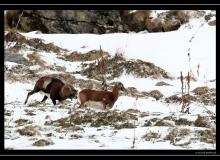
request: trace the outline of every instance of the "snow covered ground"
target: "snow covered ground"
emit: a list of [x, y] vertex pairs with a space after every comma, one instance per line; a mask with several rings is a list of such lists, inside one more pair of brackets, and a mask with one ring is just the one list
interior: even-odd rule
[[[216, 128], [215, 123], [210, 118], [216, 111], [216, 105], [206, 105], [196, 102], [190, 103], [190, 114], [180, 113], [182, 105], [177, 103], [168, 104], [164, 102], [164, 99], [158, 101], [151, 97], [147, 98], [139, 98], [124, 96], [120, 96], [116, 102], [113, 108], [108, 111], [96, 110], [94, 112], [127, 112], [130, 108], [139, 112], [130, 113], [138, 117], [130, 122], [136, 124], [136, 128], [127, 128], [117, 129], [111, 126], [92, 127], [88, 124], [78, 125], [84, 130], [67, 130], [51, 125], [44, 125], [48, 121], [53, 121], [70, 116], [69, 114], [79, 110], [75, 106], [77, 100], [66, 100], [64, 104], [53, 105], [49, 99], [43, 104], [33, 105], [42, 100], [42, 96], [39, 92], [29, 98], [29, 104], [25, 105], [23, 104], [27, 95], [27, 90], [33, 89], [35, 81], [31, 82], [12, 82], [6, 79], [5, 84], [5, 148], [10, 149], [115, 149], [209, 149], [216, 149], [216, 142], [208, 143], [201, 140], [203, 131], [211, 132], [212, 128]], [[99, 50], [100, 46], [106, 51], [112, 54], [121, 53], [128, 59], [142, 59], [140, 60], [151, 62], [169, 72], [174, 80], [164, 79], [137, 78], [131, 75], [124, 74], [112, 81], [119, 81], [123, 83], [125, 87], [135, 87], [139, 92], [144, 91], [159, 90], [166, 97], [181, 93], [181, 86], [179, 78], [181, 70], [186, 77], [188, 71], [191, 69], [197, 80], [191, 82], [190, 92], [197, 87], [206, 86], [210, 88], [216, 88], [216, 26], [210, 26], [201, 18], [199, 19], [191, 19], [189, 23], [182, 25], [180, 29], [176, 31], [159, 33], [119, 33], [98, 35], [90, 34], [36, 34], [36, 32], [20, 33], [26, 37], [43, 39], [47, 43], [53, 43], [61, 48], [68, 49], [68, 53], [61, 54], [68, 54], [74, 51], [85, 53], [94, 49]], [[80, 66], [81, 62], [72, 62], [59, 59], [59, 55], [49, 52], [38, 52], [40, 58], [46, 62], [48, 66], [62, 66], [66, 67], [66, 73], [70, 74], [75, 71], [80, 71]], [[210, 123], [210, 127], [198, 127], [194, 125], [198, 115], [209, 118]], [[18, 131], [29, 125], [33, 125], [38, 132], [32, 136], [23, 135]], [[53, 142], [49, 145], [37, 146], [32, 144], [40, 139], [45, 139]], [[38, 73], [57, 73], [60, 71], [40, 70], [38, 65], [33, 65], [29, 70], [38, 70]], [[5, 66], [13, 72], [17, 71], [12, 69], [19, 64], [12, 62], [5, 62]], [[182, 119], [189, 121], [193, 125], [179, 125], [174, 122]], [[172, 138], [169, 133], [176, 132], [176, 139], [182, 138], [171, 144]], [[159, 81], [164, 81], [172, 86], [154, 86]], [[153, 124], [161, 120], [168, 125], [161, 125], [163, 126]], [[31, 51], [19, 51], [26, 57]], [[75, 73], [75, 77], [81, 79], [89, 79]], [[197, 68], [198, 64], [200, 65], [198, 77], [197, 73]], [[149, 120], [153, 125], [145, 125]], [[165, 117], [170, 117], [174, 120], [165, 119]], [[178, 134], [186, 131], [185, 135]], [[20, 124], [17, 120], [24, 120]], [[194, 37], [190, 43], [190, 40], [194, 34]], [[188, 54], [190, 52], [190, 64]], [[147, 134], [147, 140], [143, 136]], [[145, 113], [147, 116], [140, 116]], [[135, 144], [132, 143], [135, 138]]]

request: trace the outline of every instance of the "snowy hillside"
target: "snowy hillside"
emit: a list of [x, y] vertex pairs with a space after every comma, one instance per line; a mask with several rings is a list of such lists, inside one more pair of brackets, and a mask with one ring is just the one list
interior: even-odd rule
[[[182, 25], [177, 31], [153, 33], [144, 32], [136, 33], [119, 33], [98, 35], [92, 34], [42, 34], [35, 31], [27, 33], [5, 32], [5, 113], [5, 149], [12, 149], [184, 149], [216, 149], [216, 26], [210, 25], [203, 17], [198, 18], [191, 18], [189, 23]], [[111, 110], [96, 109], [92, 106], [85, 108], [79, 108], [79, 104], [77, 99], [70, 100], [68, 99], [54, 106], [50, 99], [43, 103], [40, 102], [44, 96], [39, 92], [30, 97], [28, 103], [24, 105], [28, 91], [32, 90], [37, 80], [44, 75], [53, 74], [59, 75], [62, 79], [71, 84], [79, 91], [86, 88], [101, 89], [102, 77], [97, 60], [101, 61], [104, 56], [107, 66], [106, 75], [108, 90], [111, 90], [114, 82], [121, 82], [126, 89], [119, 97]], [[182, 72], [184, 78], [183, 91], [184, 95], [182, 95], [181, 87], [180, 72]], [[187, 76], [190, 72], [190, 81], [189, 96], [188, 92]], [[181, 112], [183, 105], [185, 110]], [[156, 12], [151, 16], [156, 16]]]

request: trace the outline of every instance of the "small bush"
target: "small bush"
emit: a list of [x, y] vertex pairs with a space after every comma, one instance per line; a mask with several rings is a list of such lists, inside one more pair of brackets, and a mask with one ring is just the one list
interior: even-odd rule
[[33, 146], [39, 146], [37, 147], [47, 146], [55, 143], [51, 142], [53, 141], [44, 140], [46, 139], [41, 139], [33, 143]]
[[183, 137], [184, 136], [189, 135], [190, 131], [190, 130], [186, 128], [183, 128], [179, 130], [179, 136]]
[[38, 132], [36, 127], [34, 126], [27, 126], [21, 129], [18, 129], [17, 131], [20, 135], [27, 136], [34, 136], [40, 133]]
[[209, 127], [208, 120], [208, 119], [199, 115], [198, 116], [196, 120], [195, 119], [194, 125], [197, 127]]
[[91, 61], [96, 60], [102, 57], [109, 56], [109, 53], [107, 52], [103, 52], [105, 51], [100, 52], [99, 50], [93, 50], [91, 51], [90, 51], [84, 54], [76, 52], [73, 52], [69, 55], [65, 55], [65, 59], [69, 61]]
[[174, 126], [169, 122], [161, 120], [157, 121], [154, 125], [155, 126]]
[[149, 92], [149, 96], [150, 96], [156, 99], [157, 100], [158, 100], [163, 97], [163, 95], [160, 91], [156, 90], [151, 91]]
[[216, 20], [215, 20], [208, 22], [208, 25], [212, 26], [216, 26]]
[[217, 129], [213, 128], [208, 130], [204, 130], [198, 131], [198, 132], [200, 139], [201, 142], [210, 143], [214, 144], [215, 142], [216, 144], [216, 130]]
[[158, 82], [154, 85], [157, 86], [173, 86], [165, 82], [161, 81], [159, 82]]
[[152, 122], [148, 120], [146, 120], [143, 126], [143, 127], [147, 127], [152, 126]]
[[14, 122], [18, 125], [16, 126], [21, 126], [27, 124], [31, 124], [32, 122], [26, 119], [19, 119]]
[[155, 132], [153, 132], [149, 131], [151, 132], [147, 133], [141, 137], [143, 138], [147, 141], [149, 141], [153, 139], [157, 139], [160, 138], [161, 135]]
[[208, 92], [209, 90], [209, 88], [207, 87], [199, 87], [195, 88], [192, 92], [193, 92], [197, 95], [202, 95]]
[[71, 138], [78, 139], [82, 138], [82, 135], [76, 134], [74, 134], [70, 136]]
[[184, 125], [185, 126], [186, 125], [191, 126], [193, 122], [191, 121], [187, 121], [189, 120], [182, 118], [177, 119], [179, 120], [175, 120], [175, 125]]
[[164, 139], [165, 140], [170, 140], [170, 143], [173, 144], [176, 142], [178, 134], [178, 129], [176, 128], [172, 129], [168, 134], [168, 135], [165, 136]]
[[113, 125], [115, 129], [119, 129], [128, 128], [136, 128], [136, 126], [132, 123], [127, 122], [125, 123]]
[[181, 98], [176, 95], [172, 95], [172, 96], [165, 98], [165, 102], [168, 103], [177, 103], [182, 101]]

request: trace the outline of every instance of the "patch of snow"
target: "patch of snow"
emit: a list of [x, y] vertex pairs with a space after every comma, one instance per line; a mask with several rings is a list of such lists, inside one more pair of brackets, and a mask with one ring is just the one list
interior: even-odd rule
[[34, 66], [30, 66], [29, 69], [32, 70], [39, 70], [40, 68], [40, 66], [38, 65], [32, 65]]
[[22, 65], [14, 62], [11, 62], [7, 61], [3, 64], [5, 65], [7, 69], [11, 69], [17, 66], [21, 66]]

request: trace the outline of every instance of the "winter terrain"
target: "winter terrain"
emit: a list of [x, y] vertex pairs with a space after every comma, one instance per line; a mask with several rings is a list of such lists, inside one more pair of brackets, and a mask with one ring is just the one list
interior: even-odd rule
[[[216, 40], [216, 26], [209, 26], [204, 17], [191, 18], [189, 22], [181, 26], [178, 30], [170, 32], [150, 33], [146, 31], [135, 33], [120, 33], [96, 35], [92, 34], [42, 34], [37, 31], [26, 33], [5, 32], [5, 103], [4, 113], [5, 125], [5, 149], [12, 149], [139, 149], [178, 149], [182, 150], [199, 149], [216, 149]], [[108, 60], [109, 67], [106, 76], [109, 91], [114, 82], [122, 82], [127, 91], [120, 96], [111, 110], [96, 109], [92, 107], [80, 108], [77, 99], [65, 101], [54, 106], [50, 98], [44, 103], [40, 103], [43, 97], [40, 93], [35, 94], [30, 97], [28, 103], [24, 105], [25, 99], [29, 90], [33, 89], [36, 80], [42, 76], [49, 74], [58, 74], [78, 90], [89, 88], [100, 89], [102, 83], [98, 69], [93, 67], [98, 65], [97, 59], [101, 60], [104, 56]], [[181, 95], [181, 87], [180, 74], [181, 70], [184, 77], [190, 72], [190, 82], [189, 95], [187, 95], [187, 78], [184, 79], [184, 96]], [[184, 104], [189, 112], [180, 112]], [[103, 52], [108, 55], [102, 56], [98, 55]], [[96, 57], [92, 59], [93, 52]]]

